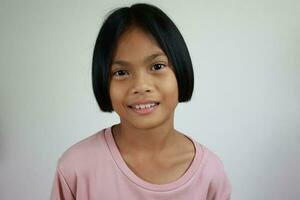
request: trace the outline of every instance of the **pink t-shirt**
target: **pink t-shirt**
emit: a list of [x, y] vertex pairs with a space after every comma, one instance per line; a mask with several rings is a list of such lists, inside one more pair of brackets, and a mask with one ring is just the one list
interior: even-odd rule
[[165, 184], [153, 184], [145, 181], [136, 175], [127, 165], [120, 153], [112, 135], [111, 126], [75, 144], [63, 153], [58, 162], [51, 195], [51, 200], [142, 200], [229, 200], [231, 191], [230, 183], [226, 174], [221, 160], [211, 151], [191, 138], [187, 136], [194, 144], [196, 151], [194, 159], [185, 174], [175, 181]]

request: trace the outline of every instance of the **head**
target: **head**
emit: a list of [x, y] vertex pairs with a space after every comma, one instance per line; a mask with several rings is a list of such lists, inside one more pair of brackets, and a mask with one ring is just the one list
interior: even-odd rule
[[183, 38], [176, 26], [166, 14], [158, 8], [154, 6], [146, 4], [135, 4], [130, 7], [124, 7], [113, 11], [105, 20], [101, 28], [95, 44], [92, 67], [92, 78], [94, 94], [101, 110], [105, 112], [111, 112], [114, 110], [111, 99], [111, 94], [110, 89], [112, 77], [112, 65], [114, 61], [119, 44], [123, 36], [129, 33], [133, 30], [139, 30], [139, 33], [143, 33], [164, 53], [173, 72], [176, 80], [178, 92], [177, 99], [178, 102], [186, 102], [191, 99], [193, 91], [194, 80], [192, 63], [190, 57], [187, 47]]

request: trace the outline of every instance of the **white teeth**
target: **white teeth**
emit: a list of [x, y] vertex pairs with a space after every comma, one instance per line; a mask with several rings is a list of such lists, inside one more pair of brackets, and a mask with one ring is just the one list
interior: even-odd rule
[[152, 104], [140, 104], [133, 106], [137, 109], [141, 109], [150, 108], [156, 105], [155, 103], [150, 103]]

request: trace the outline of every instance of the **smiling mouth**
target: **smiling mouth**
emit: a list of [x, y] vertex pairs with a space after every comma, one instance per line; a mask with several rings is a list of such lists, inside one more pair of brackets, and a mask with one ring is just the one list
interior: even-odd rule
[[159, 105], [161, 103], [157, 102], [152, 102], [154, 103], [142, 104], [138, 104], [130, 106], [128, 106], [131, 110], [138, 114], [143, 114], [141, 115], [149, 114], [156, 110], [156, 109]]
[[128, 106], [129, 108], [141, 110], [144, 109], [149, 109], [156, 106], [160, 104], [159, 102], [153, 102], [151, 103], [142, 104], [130, 105]]

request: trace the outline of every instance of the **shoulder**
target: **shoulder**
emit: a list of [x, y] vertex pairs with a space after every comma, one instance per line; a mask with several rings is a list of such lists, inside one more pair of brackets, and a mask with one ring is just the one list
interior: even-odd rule
[[228, 180], [228, 179], [225, 167], [222, 160], [221, 159], [215, 152], [206, 146], [193, 139], [195, 144], [197, 147], [197, 153], [199, 154], [200, 160], [199, 168], [201, 173], [205, 174], [205, 176], [208, 180], [213, 181], [224, 179]]
[[101, 158], [105, 152], [104, 147], [105, 149], [105, 144], [104, 133], [105, 129], [102, 129], [102, 130], [76, 143], [71, 146], [64, 152], [62, 154], [59, 158], [57, 164], [60, 171], [64, 172], [68, 171], [72, 171], [74, 172], [88, 167], [92, 162], [96, 162], [98, 160], [94, 158]]
[[190, 136], [184, 135], [191, 140], [190, 141], [197, 147], [196, 150], [198, 154], [198, 158], [199, 156], [201, 160], [202, 167], [204, 167], [208, 169], [213, 173], [221, 172], [224, 171], [224, 166], [222, 161], [218, 155], [206, 146], [200, 143], [192, 137]]
[[214, 173], [224, 173], [225, 171], [224, 165], [222, 161], [218, 155], [213, 151], [207, 147], [201, 144], [203, 152], [204, 160], [209, 167], [210, 171]]
[[219, 156], [214, 152], [205, 146], [201, 144], [203, 151], [203, 157], [201, 165], [202, 165], [202, 171], [205, 175], [209, 183], [209, 187], [208, 196], [212, 196], [217, 197], [218, 195], [218, 198], [211, 198], [214, 199], [228, 199], [230, 198], [231, 190], [231, 184], [227, 174], [223, 163]]

